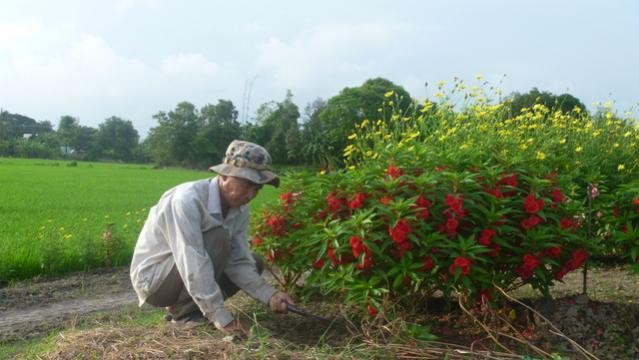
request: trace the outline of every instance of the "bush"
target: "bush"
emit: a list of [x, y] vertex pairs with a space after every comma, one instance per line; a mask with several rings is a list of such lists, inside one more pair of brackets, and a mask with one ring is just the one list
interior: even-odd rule
[[[376, 120], [364, 119], [348, 138], [350, 143], [344, 150], [347, 168], [342, 171], [316, 176], [302, 176], [290, 182], [278, 203], [268, 208], [256, 228], [253, 244], [283, 271], [282, 285], [295, 289], [300, 278], [307, 277], [302, 290], [344, 295], [346, 302], [366, 308], [369, 314], [412, 306], [423, 297], [441, 289], [446, 296], [459, 292], [476, 299], [495, 297], [494, 284], [508, 290], [527, 283], [547, 294], [550, 286], [569, 272], [581, 267], [592, 252], [600, 253], [630, 242], [613, 233], [604, 236], [592, 214], [609, 205], [609, 196], [636, 177], [639, 166], [639, 132], [627, 121], [618, 119], [608, 112], [596, 122], [578, 108], [569, 113], [551, 112], [540, 104], [511, 119], [504, 104], [491, 104], [482, 90], [474, 89], [463, 98], [471, 99], [460, 112], [446, 101], [435, 104], [428, 101], [404, 112], [397, 110], [393, 92], [389, 92]], [[627, 232], [636, 244], [635, 228], [626, 226]], [[593, 200], [594, 190], [606, 196]], [[453, 94], [464, 87], [455, 83]]]

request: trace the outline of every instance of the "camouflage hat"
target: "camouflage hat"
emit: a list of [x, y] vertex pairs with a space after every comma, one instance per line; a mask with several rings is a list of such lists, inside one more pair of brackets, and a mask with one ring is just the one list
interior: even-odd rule
[[278, 175], [271, 171], [271, 166], [272, 160], [266, 149], [259, 145], [246, 141], [234, 140], [228, 147], [222, 164], [216, 165], [208, 169], [221, 175], [245, 178], [257, 184], [269, 184], [278, 187], [280, 181]]

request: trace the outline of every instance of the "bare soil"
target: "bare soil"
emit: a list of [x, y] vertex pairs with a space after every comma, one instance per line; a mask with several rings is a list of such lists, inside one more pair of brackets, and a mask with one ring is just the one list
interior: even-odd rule
[[[515, 291], [512, 295], [534, 308], [539, 314], [533, 313], [516, 304], [511, 305], [513, 323], [531, 344], [550, 353], [560, 353], [571, 358], [583, 358], [566, 339], [552, 333], [556, 330], [538, 316], [543, 315], [566, 336], [600, 359], [639, 359], [639, 275], [632, 274], [628, 267], [621, 266], [589, 269], [587, 296], [582, 294], [582, 275], [578, 271], [565, 277], [565, 283], [554, 286], [551, 292], [552, 298], [545, 299], [532, 289], [524, 288]], [[255, 340], [247, 340], [240, 343], [227, 341], [213, 329], [192, 332], [178, 331], [164, 325], [146, 328], [111, 325], [68, 334], [60, 339], [56, 350], [46, 358], [75, 358], [79, 355], [91, 353], [100, 358], [210, 358], [211, 354], [233, 354], [239, 351], [246, 356], [298, 358], [305, 352], [292, 352], [291, 344], [299, 349], [317, 349], [318, 345], [338, 348], [353, 343], [352, 334], [341, 323], [327, 324], [315, 319], [295, 315], [272, 316], [251, 299], [235, 296], [231, 305], [235, 310], [256, 321], [268, 336], [268, 344]], [[107, 319], [126, 308], [135, 310], [137, 301], [130, 284], [127, 267], [88, 273], [79, 273], [57, 278], [32, 280], [0, 288], [0, 345], [39, 336], [54, 329], [68, 328], [77, 323], [100, 316]], [[478, 349], [495, 347], [481, 327], [458, 308], [430, 306], [422, 319], [442, 341], [474, 346]], [[332, 318], [339, 314], [336, 304], [315, 302], [303, 304], [307, 309], [325, 317]], [[285, 345], [274, 343], [272, 339], [281, 339]], [[332, 357], [322, 352], [319, 357]], [[343, 357], [343, 353], [336, 353], [336, 358]]]

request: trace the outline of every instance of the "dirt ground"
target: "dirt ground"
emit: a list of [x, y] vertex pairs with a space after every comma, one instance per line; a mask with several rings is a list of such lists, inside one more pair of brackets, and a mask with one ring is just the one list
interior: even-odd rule
[[[552, 288], [552, 299], [544, 299], [530, 289], [522, 288], [513, 293], [515, 297], [522, 299], [546, 318], [564, 334], [600, 359], [639, 359], [639, 275], [631, 274], [627, 267], [592, 268], [588, 275], [588, 297], [580, 295], [582, 287], [582, 274], [578, 272], [567, 275], [564, 282]], [[52, 279], [39, 279], [18, 283], [0, 289], [0, 344], [41, 336], [54, 329], [67, 328], [97, 315], [108, 318], [110, 312], [116, 313], [124, 308], [135, 308], [137, 302], [129, 281], [127, 267], [88, 273], [80, 273]], [[288, 342], [306, 346], [316, 345], [320, 338], [323, 343], [346, 344], [350, 336], [346, 328], [326, 332], [326, 324], [318, 324], [316, 320], [290, 315], [278, 318], [276, 325], [263, 314], [258, 314], [270, 336], [286, 338]], [[446, 312], [433, 311], [424, 320], [432, 326], [432, 331], [443, 340], [464, 339], [470, 341], [481, 336], [477, 331], [464, 333], [464, 328], [480, 329], [457, 308]], [[531, 343], [550, 352], [559, 352], [572, 357], [574, 350], [568, 342], [549, 332], [550, 327], [547, 323], [518, 306], [513, 306], [516, 315], [527, 320], [518, 323], [528, 323], [527, 336]], [[83, 333], [92, 339], [116, 336], [123, 342], [135, 335], [129, 334], [126, 329], [110, 327], [101, 334]], [[250, 314], [256, 310], [255, 304], [240, 297], [234, 304], [235, 308]], [[330, 307], [326, 307], [322, 304], [312, 304], [310, 309], [325, 316], [332, 316]], [[155, 334], [139, 334], [141, 339], [157, 336], [157, 329], [150, 329]], [[169, 330], [160, 330], [169, 332], [160, 336], [179, 336]], [[179, 333], [182, 342], [190, 338], [183, 333]], [[107, 345], [95, 343], [98, 349]], [[151, 353], [159, 350], [150, 346]]]

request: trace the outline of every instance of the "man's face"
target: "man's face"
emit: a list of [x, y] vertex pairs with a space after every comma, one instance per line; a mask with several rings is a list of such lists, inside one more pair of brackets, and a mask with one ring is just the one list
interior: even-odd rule
[[219, 180], [221, 203], [229, 208], [236, 208], [246, 204], [255, 197], [263, 185], [254, 183], [249, 180], [240, 177], [224, 176], [220, 176]]

